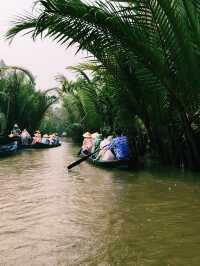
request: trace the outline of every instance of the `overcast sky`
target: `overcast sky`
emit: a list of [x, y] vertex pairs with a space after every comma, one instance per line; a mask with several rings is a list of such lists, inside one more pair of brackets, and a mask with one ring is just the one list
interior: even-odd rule
[[7, 41], [4, 40], [3, 35], [11, 24], [10, 22], [18, 15], [23, 13], [25, 11], [31, 11], [32, 6], [35, 0], [7, 0], [5, 1], [1, 1], [0, 14], [0, 59], [3, 59], [7, 65], [15, 65], [24, 67], [31, 71], [36, 78], [37, 86], [39, 88], [44, 89], [53, 87], [56, 84], [54, 79], [55, 75], [59, 73], [64, 74], [69, 78], [73, 78], [74, 75], [72, 73], [65, 69], [68, 66], [74, 65], [79, 63], [83, 61], [87, 54], [82, 52], [75, 56], [76, 48], [70, 48], [66, 50], [65, 47], [58, 45], [57, 43], [47, 39], [42, 41], [38, 39], [36, 42], [33, 42], [29, 35], [25, 37], [21, 35], [14, 39], [13, 43], [10, 46]]

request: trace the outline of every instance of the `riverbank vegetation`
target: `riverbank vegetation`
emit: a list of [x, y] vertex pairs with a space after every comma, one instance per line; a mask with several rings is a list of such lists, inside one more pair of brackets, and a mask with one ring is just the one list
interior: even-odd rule
[[44, 115], [47, 110], [57, 99], [55, 96], [50, 96], [44, 91], [36, 90], [35, 85], [34, 79], [30, 72], [21, 68], [13, 67], [4, 67], [0, 69], [0, 133], [6, 137], [15, 123], [19, 124], [20, 128], [25, 128], [32, 133], [39, 127]]
[[156, 0], [102, 1], [87, 3], [83, 1], [59, 0], [44, 0], [39, 2], [37, 10], [34, 16], [21, 16], [7, 34], [10, 39], [23, 30], [27, 30], [35, 40], [36, 36], [50, 37], [63, 45], [68, 46], [78, 43], [80, 49], [84, 49], [90, 52], [95, 58], [95, 74], [91, 81], [82, 77], [68, 87], [68, 97], [64, 99], [65, 108], [72, 108], [68, 112], [69, 127], [73, 127], [75, 123], [91, 130], [104, 126], [113, 127], [117, 125], [121, 126], [129, 137], [134, 151], [137, 156], [147, 151], [156, 156], [164, 163], [176, 166], [183, 165], [188, 168], [200, 170], [200, 114], [199, 110], [200, 82], [199, 76], [200, 66], [200, 1], [173, 0]]

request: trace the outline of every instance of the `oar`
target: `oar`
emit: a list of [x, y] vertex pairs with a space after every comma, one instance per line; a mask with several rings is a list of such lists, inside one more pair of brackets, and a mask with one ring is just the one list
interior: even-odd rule
[[89, 158], [90, 157], [95, 154], [100, 150], [100, 148], [98, 149], [94, 152], [88, 155], [87, 155], [80, 159], [74, 162], [68, 166], [67, 165], [68, 170], [78, 165]]

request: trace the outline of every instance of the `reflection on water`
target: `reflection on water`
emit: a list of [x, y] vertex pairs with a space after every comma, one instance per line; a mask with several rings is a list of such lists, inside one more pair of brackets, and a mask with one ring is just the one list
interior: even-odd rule
[[97, 168], [84, 162], [68, 173], [65, 169], [67, 165], [76, 158], [77, 148], [70, 143], [64, 143], [62, 147], [48, 150], [26, 150], [12, 157], [0, 160], [0, 265], [81, 265], [101, 266], [116, 265], [200, 265], [199, 245], [200, 241], [200, 184], [198, 180], [198, 175], [185, 174], [173, 171], [148, 171], [134, 172], [112, 171]]

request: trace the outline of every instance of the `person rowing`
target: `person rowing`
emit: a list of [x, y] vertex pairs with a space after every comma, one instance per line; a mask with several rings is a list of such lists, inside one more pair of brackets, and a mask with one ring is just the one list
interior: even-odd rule
[[[69, 170], [78, 165], [82, 162], [93, 156], [95, 156], [96, 153], [100, 151], [100, 148], [99, 148], [92, 153], [91, 152], [87, 154], [84, 154], [82, 150], [80, 150], [79, 155], [81, 154], [85, 156], [84, 157], [80, 159], [79, 160], [74, 162], [67, 166], [68, 171]], [[86, 151], [87, 153], [87, 150]]]
[[89, 155], [91, 152], [93, 144], [92, 134], [89, 132], [87, 132], [83, 134], [83, 138], [84, 138], [80, 153], [82, 153], [86, 155]]

